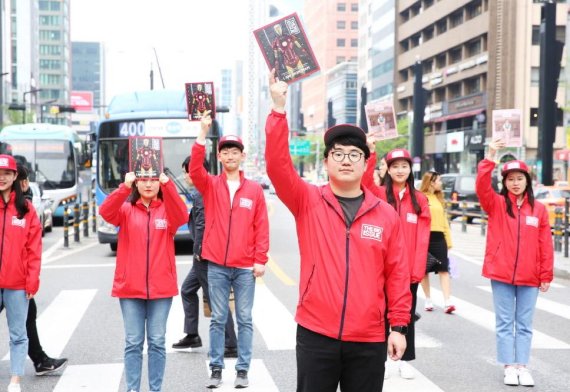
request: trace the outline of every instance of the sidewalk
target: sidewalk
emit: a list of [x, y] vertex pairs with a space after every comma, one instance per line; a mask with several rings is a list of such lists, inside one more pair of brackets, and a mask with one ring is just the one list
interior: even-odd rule
[[[453, 247], [450, 252], [456, 251], [469, 257], [474, 259], [482, 264], [485, 250], [486, 237], [481, 235], [481, 228], [479, 224], [467, 224], [467, 232], [462, 232], [461, 226], [461, 222], [457, 221], [452, 221], [451, 224]], [[563, 252], [555, 252], [554, 267], [554, 274], [556, 278], [570, 279], [570, 258], [565, 258]]]

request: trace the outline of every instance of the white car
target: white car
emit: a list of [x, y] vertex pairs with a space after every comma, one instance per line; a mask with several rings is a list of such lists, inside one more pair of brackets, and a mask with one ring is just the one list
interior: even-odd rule
[[51, 232], [53, 227], [53, 221], [51, 205], [52, 205], [53, 201], [52, 199], [44, 196], [42, 190], [38, 184], [32, 181], [29, 185], [31, 190], [33, 194], [32, 203], [37, 213], [41, 223], [42, 227], [42, 236], [47, 232]]

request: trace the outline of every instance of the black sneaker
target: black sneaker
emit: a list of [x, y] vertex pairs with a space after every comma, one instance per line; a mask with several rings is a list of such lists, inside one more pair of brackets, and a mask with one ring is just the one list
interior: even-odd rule
[[198, 335], [186, 335], [186, 336], [176, 343], [172, 344], [172, 348], [177, 349], [197, 348], [202, 346], [202, 342], [200, 336]]
[[211, 374], [209, 379], [207, 383], [206, 384], [206, 388], [212, 389], [220, 387], [222, 383], [222, 368], [218, 367], [213, 367], [211, 370]]
[[67, 363], [67, 358], [50, 358], [48, 357], [41, 362], [34, 364], [36, 375], [39, 376], [48, 375], [63, 369]]
[[415, 312], [414, 317], [414, 322], [416, 322], [420, 320], [421, 319], [421, 315], [417, 312]]
[[234, 387], [239, 389], [240, 388], [246, 388], [249, 386], [248, 373], [246, 370], [238, 370], [234, 384]]
[[236, 347], [225, 347], [224, 353], [224, 357], [227, 358], [237, 358], [238, 356], [238, 352]]

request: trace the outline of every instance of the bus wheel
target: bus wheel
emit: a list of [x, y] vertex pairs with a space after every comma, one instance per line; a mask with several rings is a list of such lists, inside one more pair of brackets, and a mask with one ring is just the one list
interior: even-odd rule
[[113, 252], [117, 251], [117, 243], [111, 243], [110, 245], [111, 251], [115, 251]]

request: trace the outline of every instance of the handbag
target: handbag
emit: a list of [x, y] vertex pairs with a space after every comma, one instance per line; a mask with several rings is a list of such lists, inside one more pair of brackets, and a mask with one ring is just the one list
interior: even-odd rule
[[428, 251], [427, 255], [426, 268], [426, 275], [430, 273], [430, 272], [434, 272], [439, 269], [442, 264], [442, 262], [430, 253]]

